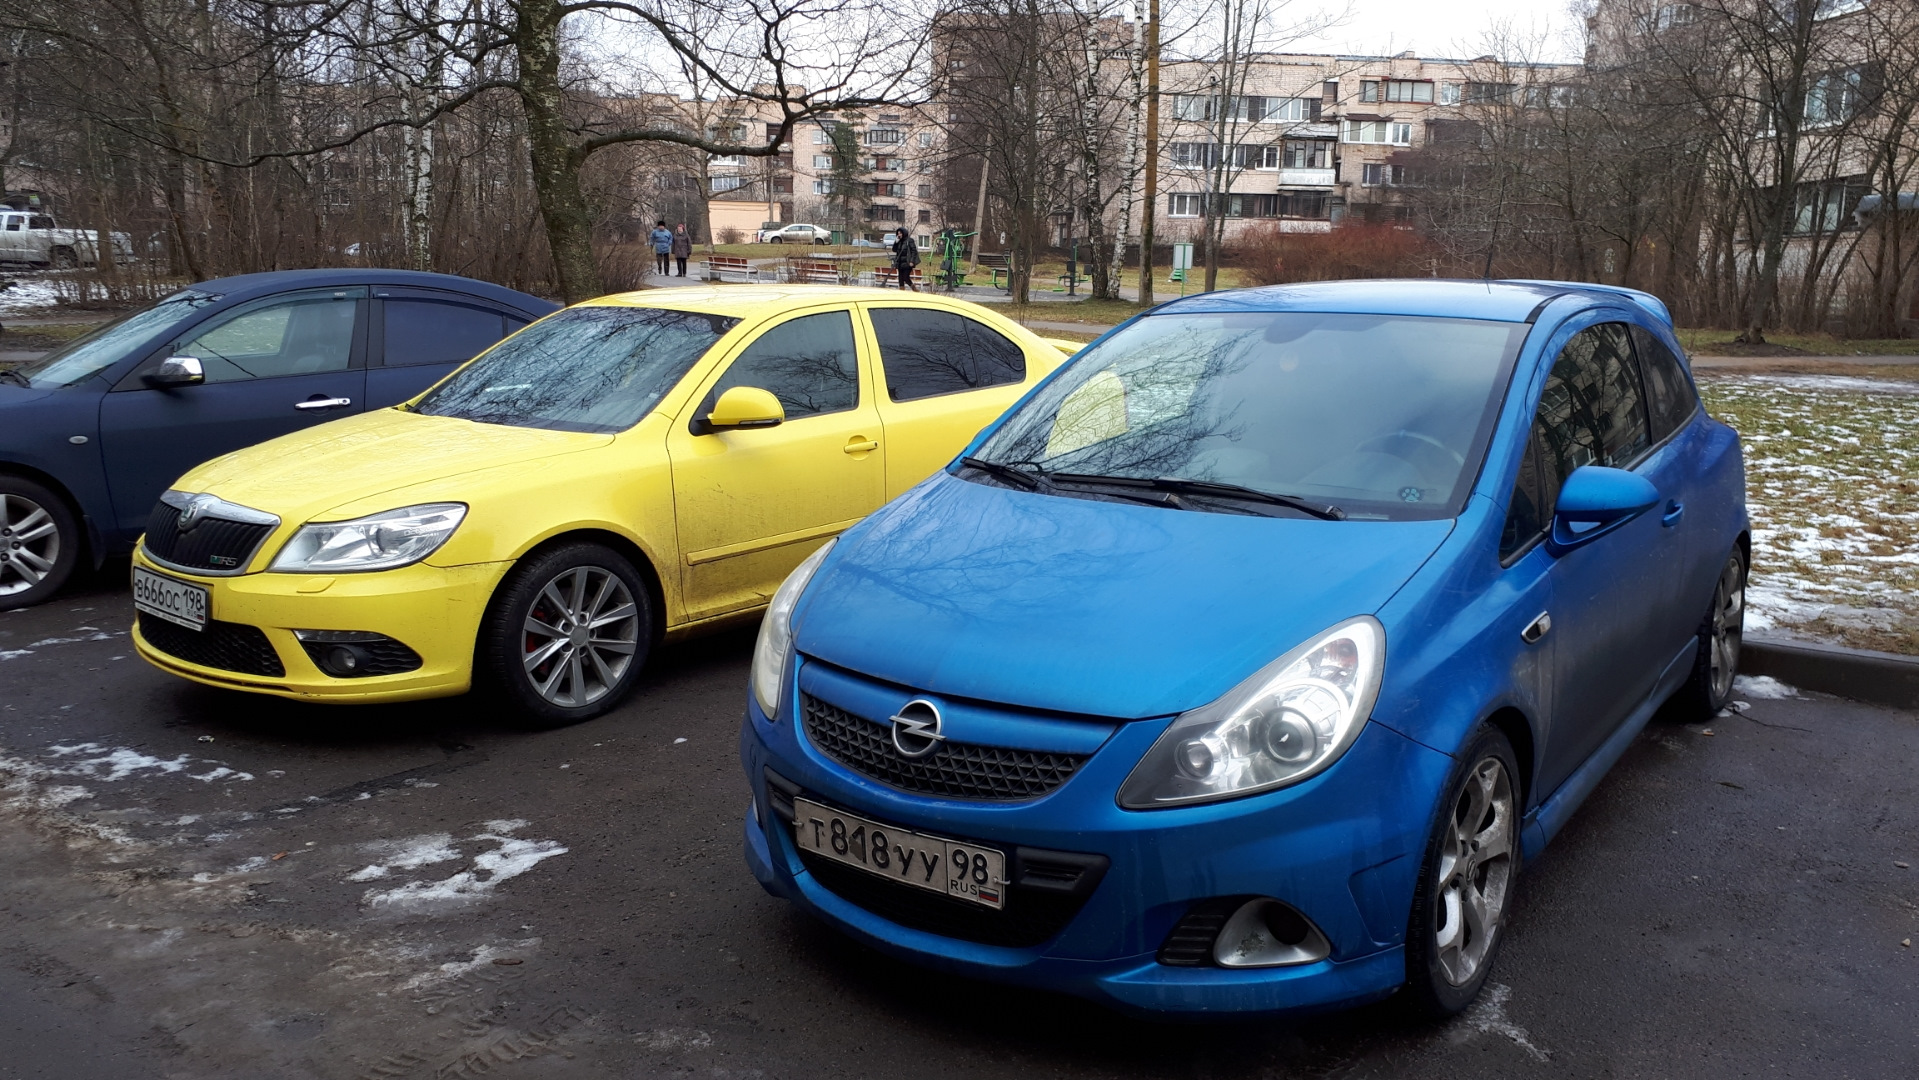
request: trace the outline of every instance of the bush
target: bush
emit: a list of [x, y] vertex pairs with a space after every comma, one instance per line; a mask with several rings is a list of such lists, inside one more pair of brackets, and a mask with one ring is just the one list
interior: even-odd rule
[[655, 256], [649, 243], [623, 243], [599, 244], [596, 251], [597, 265], [602, 287], [611, 292], [625, 292], [648, 287], [647, 280], [654, 270]]
[[743, 243], [746, 235], [738, 228], [729, 226], [718, 230], [718, 243], [731, 245]]
[[1277, 225], [1246, 233], [1234, 243], [1244, 282], [1250, 285], [1270, 285], [1308, 281], [1425, 276], [1431, 274], [1435, 253], [1423, 236], [1411, 229], [1384, 224], [1347, 223], [1323, 233], [1281, 232]]

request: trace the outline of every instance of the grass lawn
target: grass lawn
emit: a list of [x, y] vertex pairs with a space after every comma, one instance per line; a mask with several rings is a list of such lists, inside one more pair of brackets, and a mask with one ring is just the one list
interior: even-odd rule
[[0, 329], [0, 350], [50, 350], [61, 347], [83, 335], [99, 328], [102, 322], [64, 324], [39, 324]]
[[[1780, 331], [1767, 331], [1766, 338], [1769, 344], [1798, 350], [1811, 355], [1847, 356], [1852, 355], [1919, 355], [1919, 338], [1883, 339], [1846, 339], [1824, 334], [1797, 334]], [[1688, 353], [1702, 356], [1723, 355], [1748, 355], [1743, 350], [1748, 347], [1732, 344], [1739, 331], [1721, 329], [1681, 328], [1676, 331], [1681, 343]]]
[[1753, 559], [1747, 628], [1919, 656], [1919, 385], [1846, 376], [1722, 375], [1701, 372], [1699, 382], [1710, 412], [1740, 431], [1746, 451], [1749, 509], [1755, 530]]

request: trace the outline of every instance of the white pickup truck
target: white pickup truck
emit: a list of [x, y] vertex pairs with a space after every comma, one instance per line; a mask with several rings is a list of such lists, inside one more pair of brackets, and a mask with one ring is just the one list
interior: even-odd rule
[[[61, 269], [95, 265], [98, 261], [98, 233], [93, 230], [78, 230], [58, 227], [51, 215], [24, 211], [0, 210], [0, 263], [24, 263]], [[122, 232], [110, 233], [114, 260], [129, 261], [133, 255], [130, 235]]]

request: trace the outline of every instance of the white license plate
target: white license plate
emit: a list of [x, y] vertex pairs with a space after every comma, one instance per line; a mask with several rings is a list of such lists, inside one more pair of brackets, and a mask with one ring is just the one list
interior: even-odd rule
[[1004, 908], [1006, 881], [1004, 853], [993, 848], [928, 835], [862, 818], [802, 799], [795, 799], [795, 838], [802, 849], [885, 878], [995, 909]]
[[137, 610], [195, 630], [203, 630], [209, 618], [210, 592], [205, 587], [174, 579], [134, 566], [132, 581], [134, 602]]

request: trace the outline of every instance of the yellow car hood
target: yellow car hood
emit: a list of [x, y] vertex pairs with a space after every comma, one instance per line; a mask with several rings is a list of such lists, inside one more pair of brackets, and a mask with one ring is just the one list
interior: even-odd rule
[[231, 502], [277, 514], [291, 524], [328, 517], [328, 511], [390, 491], [488, 469], [528, 462], [606, 445], [614, 436], [488, 424], [384, 409], [290, 434], [217, 458], [190, 471], [174, 485], [180, 491], [212, 493]]

